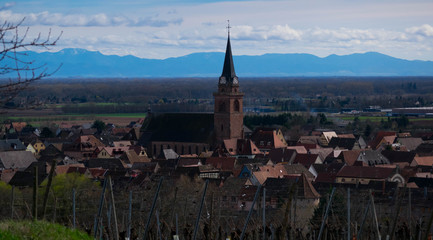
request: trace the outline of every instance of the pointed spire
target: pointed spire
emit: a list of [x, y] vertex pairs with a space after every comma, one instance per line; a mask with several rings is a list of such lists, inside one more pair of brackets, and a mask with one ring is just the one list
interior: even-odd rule
[[233, 83], [233, 78], [237, 77], [235, 72], [234, 65], [231, 48], [230, 39], [230, 25], [228, 22], [228, 28], [227, 26], [228, 32], [228, 37], [226, 50], [224, 63], [223, 70], [222, 74], [220, 78], [225, 77], [225, 80], [228, 82]]

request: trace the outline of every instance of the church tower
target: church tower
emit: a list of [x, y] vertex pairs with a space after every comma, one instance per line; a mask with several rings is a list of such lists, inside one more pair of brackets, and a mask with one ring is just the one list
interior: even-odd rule
[[228, 36], [225, 57], [222, 74], [219, 78], [218, 87], [218, 91], [213, 93], [215, 102], [214, 105], [214, 129], [217, 143], [221, 143], [224, 139], [238, 139], [243, 138], [243, 99], [244, 93], [239, 91], [239, 82], [235, 72], [230, 41], [230, 31], [228, 31]]

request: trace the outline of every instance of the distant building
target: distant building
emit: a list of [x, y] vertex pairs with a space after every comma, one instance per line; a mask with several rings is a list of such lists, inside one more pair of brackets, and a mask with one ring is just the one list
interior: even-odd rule
[[399, 116], [403, 115], [410, 116], [418, 116], [429, 117], [433, 117], [433, 107], [412, 107], [410, 108], [393, 108], [392, 111], [392, 116]]

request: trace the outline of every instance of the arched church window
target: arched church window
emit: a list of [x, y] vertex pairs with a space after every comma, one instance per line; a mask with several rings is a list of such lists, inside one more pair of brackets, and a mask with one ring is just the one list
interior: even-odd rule
[[219, 105], [219, 112], [225, 112], [226, 110], [225, 102], [221, 102]]
[[235, 100], [234, 103], [234, 111], [239, 112], [240, 110], [240, 104], [238, 100]]

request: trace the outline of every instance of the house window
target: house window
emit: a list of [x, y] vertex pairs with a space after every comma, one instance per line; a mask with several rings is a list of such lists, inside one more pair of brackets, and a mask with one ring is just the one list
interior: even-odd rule
[[199, 148], [200, 147], [196, 146], [196, 154], [200, 153], [199, 152]]
[[182, 144], [181, 151], [182, 156], [184, 153], [184, 146]]
[[192, 149], [190, 145], [189, 148], [189, 154], [192, 154]]
[[174, 150], [177, 154], [177, 145], [174, 146]]
[[224, 130], [223, 125], [222, 123], [221, 126], [221, 132]]
[[232, 196], [231, 199], [232, 202], [236, 202], [236, 197], [234, 196]]
[[156, 145], [152, 145], [154, 146], [153, 149], [153, 154], [156, 155]]

